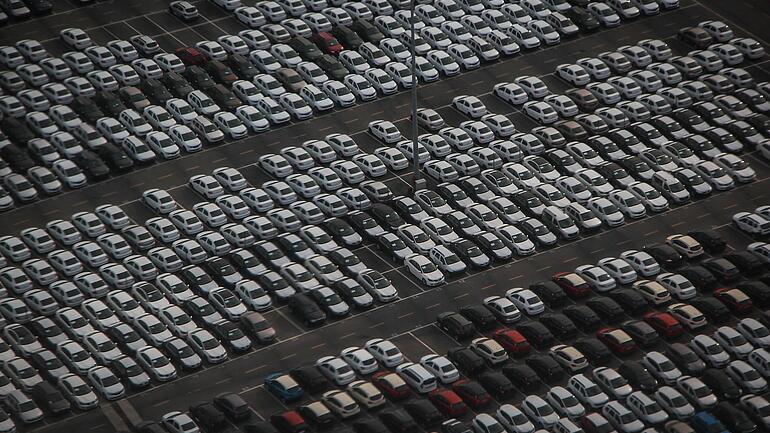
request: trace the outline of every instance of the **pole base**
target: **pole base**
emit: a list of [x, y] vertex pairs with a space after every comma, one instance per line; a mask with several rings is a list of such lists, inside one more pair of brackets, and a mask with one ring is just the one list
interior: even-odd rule
[[413, 194], [418, 191], [420, 190], [427, 189], [427, 183], [425, 179], [423, 178], [413, 178], [411, 188], [411, 193]]

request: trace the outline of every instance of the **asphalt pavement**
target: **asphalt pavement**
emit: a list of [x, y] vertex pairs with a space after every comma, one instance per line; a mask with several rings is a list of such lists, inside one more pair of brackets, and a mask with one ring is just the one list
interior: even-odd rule
[[[279, 342], [166, 384], [157, 386], [116, 403], [102, 405], [99, 409], [58, 420], [49, 419], [33, 431], [49, 433], [72, 432], [113, 433], [141, 419], [156, 420], [169, 411], [186, 409], [190, 404], [211, 399], [216, 394], [227, 391], [241, 392], [261, 419], [283, 409], [283, 405], [261, 388], [263, 377], [272, 372], [312, 363], [315, 359], [376, 337], [391, 338], [411, 360], [432, 352], [443, 354], [457, 343], [432, 324], [437, 313], [480, 302], [483, 298], [550, 277], [554, 272], [571, 270], [580, 265], [664, 239], [669, 234], [701, 228], [714, 228], [736, 249], [744, 248], [751, 240], [728, 224], [733, 213], [770, 203], [770, 166], [755, 155], [745, 157], [757, 171], [757, 181], [611, 230], [607, 230], [480, 272], [469, 274], [436, 289], [423, 289], [400, 267], [367, 245], [355, 251], [368, 265], [385, 273], [399, 289], [403, 299], [311, 330], [297, 324], [282, 306], [266, 315], [279, 334]], [[184, 184], [191, 175], [209, 172], [218, 166], [237, 166], [255, 186], [267, 178], [254, 164], [259, 156], [337, 131], [351, 134], [366, 152], [380, 145], [364, 130], [371, 119], [392, 119], [407, 136], [410, 94], [403, 93], [287, 126], [172, 161], [153, 165], [115, 178], [8, 212], [0, 216], [0, 233], [13, 234], [26, 227], [43, 226], [45, 222], [109, 202], [119, 204], [138, 222], [152, 215], [136, 200], [147, 187], [167, 188], [182, 206], [189, 207], [199, 200]], [[457, 94], [478, 94], [492, 111], [509, 115], [520, 131], [536, 126], [518, 111], [488, 94], [494, 84], [526, 74], [544, 76], [548, 86], [560, 91], [568, 86], [551, 75], [556, 65], [648, 38], [665, 38], [677, 52], [684, 48], [671, 38], [679, 28], [708, 19], [724, 19], [741, 35], [749, 35], [770, 46], [770, 33], [765, 29], [770, 15], [770, 4], [759, 1], [714, 0], [710, 1], [683, 1], [681, 9], [623, 24], [620, 28], [593, 34], [486, 66], [478, 70], [420, 87], [420, 105], [436, 108], [453, 126], [465, 118], [448, 105]], [[197, 3], [206, 19], [191, 28], [171, 21], [165, 10], [165, 0], [99, 2], [92, 6], [62, 10], [52, 16], [5, 27], [0, 34], [0, 45], [26, 37], [47, 41], [46, 45], [54, 53], [62, 49], [56, 38], [59, 29], [72, 26], [95, 30], [99, 42], [140, 32], [160, 36], [159, 41], [168, 49], [242, 28], [230, 15], [204, 2]], [[406, 192], [407, 179], [398, 173], [386, 181], [396, 192]], [[760, 81], [770, 78], [764, 62], [748, 68]]]

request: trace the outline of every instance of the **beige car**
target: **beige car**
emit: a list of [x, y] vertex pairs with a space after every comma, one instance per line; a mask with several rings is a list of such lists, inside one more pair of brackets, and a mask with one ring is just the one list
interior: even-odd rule
[[360, 412], [360, 407], [352, 397], [347, 392], [338, 390], [332, 390], [323, 394], [322, 401], [329, 409], [341, 418], [345, 419], [354, 416]]
[[689, 235], [676, 234], [667, 237], [665, 242], [681, 254], [689, 259], [698, 257], [704, 254], [704, 250], [700, 243]]
[[277, 71], [275, 76], [278, 81], [288, 90], [297, 93], [308, 84], [302, 79], [302, 78], [295, 70], [288, 68], [282, 68]]
[[386, 401], [381, 391], [375, 387], [372, 383], [362, 380], [352, 382], [348, 385], [347, 390], [351, 397], [359, 404], [369, 409], [383, 405]]

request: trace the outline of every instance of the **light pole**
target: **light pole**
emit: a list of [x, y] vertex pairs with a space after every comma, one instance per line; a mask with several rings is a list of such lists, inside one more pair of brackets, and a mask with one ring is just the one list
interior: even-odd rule
[[417, 94], [418, 80], [416, 74], [416, 46], [415, 23], [415, 8], [417, 0], [410, 0], [410, 14], [411, 50], [410, 49], [411, 59], [411, 77], [412, 81], [411, 96], [412, 140], [412, 150], [413, 166], [412, 187], [414, 192], [424, 187], [425, 182], [420, 178], [420, 174], [418, 158], [419, 153], [418, 148], [417, 99]]

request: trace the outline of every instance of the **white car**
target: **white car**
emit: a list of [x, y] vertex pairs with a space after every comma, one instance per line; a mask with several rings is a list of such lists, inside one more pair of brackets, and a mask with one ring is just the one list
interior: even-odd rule
[[355, 371], [344, 361], [340, 357], [326, 356], [317, 360], [315, 364], [316, 366], [322, 374], [335, 383], [340, 386], [346, 385], [352, 382], [355, 378]]
[[522, 311], [528, 315], [533, 316], [540, 314], [545, 311], [545, 305], [539, 297], [531, 290], [522, 288], [514, 288], [507, 291], [506, 290], [505, 297], [512, 301], [520, 311]]
[[391, 368], [398, 365], [404, 361], [404, 357], [400, 350], [393, 343], [388, 340], [380, 339], [373, 339], [365, 342], [365, 347], [375, 358], [380, 363], [386, 367]]
[[695, 286], [686, 278], [680, 274], [672, 273], [661, 273], [656, 279], [656, 281], [669, 291], [671, 295], [680, 300], [684, 300], [691, 299], [697, 296], [697, 292]]

